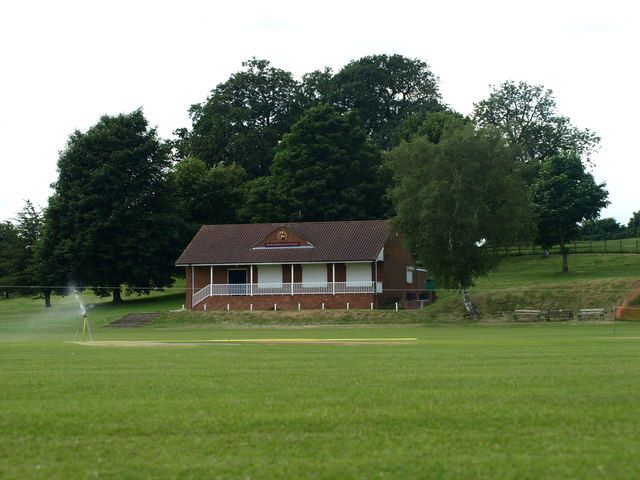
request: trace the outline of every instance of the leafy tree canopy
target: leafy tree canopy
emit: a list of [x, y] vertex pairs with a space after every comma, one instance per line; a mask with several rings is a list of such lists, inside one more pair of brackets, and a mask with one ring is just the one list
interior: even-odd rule
[[254, 58], [242, 64], [245, 69], [232, 75], [227, 81], [218, 85], [204, 103], [194, 105], [189, 109], [193, 124], [191, 132], [178, 132], [185, 140], [186, 144], [180, 150], [203, 160], [208, 166], [237, 164], [243, 167], [251, 177], [267, 174], [275, 148], [282, 136], [301, 113], [299, 105], [299, 85], [293, 77], [291, 73], [271, 66], [268, 61]]
[[243, 192], [242, 188], [247, 176], [245, 171], [241, 166], [234, 164], [208, 167], [204, 161], [195, 157], [189, 157], [176, 165], [170, 176], [170, 181], [174, 190], [181, 214], [189, 223], [188, 240], [202, 224], [213, 224], [234, 223], [237, 219], [237, 213], [243, 201]]
[[537, 165], [542, 159], [572, 151], [587, 159], [595, 149], [600, 139], [595, 133], [587, 129], [580, 129], [572, 125], [569, 118], [558, 114], [552, 90], [547, 89], [540, 85], [531, 85], [525, 82], [507, 81], [498, 86], [494, 86], [488, 98], [475, 104], [474, 119], [479, 126], [493, 126], [500, 130], [509, 144], [518, 148], [518, 156], [523, 161]]
[[601, 209], [608, 205], [608, 193], [604, 184], [597, 184], [591, 174], [587, 172], [578, 154], [570, 153], [553, 156], [543, 161], [541, 165], [538, 177], [532, 186], [532, 199], [533, 211], [538, 230], [538, 241], [542, 247], [548, 248], [556, 244], [560, 245], [563, 256], [563, 272], [568, 272], [568, 251], [564, 245], [577, 237], [579, 233], [579, 224], [597, 218]]
[[344, 66], [333, 78], [335, 89], [331, 97], [332, 103], [342, 109], [355, 111], [359, 114], [364, 129], [376, 145], [383, 149], [389, 148], [392, 144], [394, 130], [408, 115], [419, 112], [438, 111], [443, 109], [437, 83], [438, 79], [431, 71], [427, 63], [418, 59], [411, 59], [398, 54], [390, 55], [381, 54], [362, 57]]
[[268, 220], [274, 221], [287, 220], [311, 221], [322, 220], [348, 220], [378, 218], [384, 209], [384, 184], [380, 175], [380, 153], [368, 140], [355, 114], [341, 114], [334, 107], [324, 104], [310, 109], [297, 121], [279, 145], [271, 168], [271, 177], [251, 184], [248, 190], [248, 199], [245, 212], [249, 214], [248, 221]]
[[115, 302], [120, 301], [120, 285], [125, 284], [131, 292], [148, 293], [148, 288], [162, 288], [172, 284], [173, 261], [178, 254], [181, 226], [181, 222], [176, 214], [167, 179], [169, 163], [167, 151], [158, 140], [155, 129], [150, 129], [141, 109], [128, 114], [102, 117], [98, 123], [85, 132], [76, 131], [71, 136], [58, 161], [59, 176], [47, 209], [41, 258], [49, 267], [44, 274], [61, 269], [68, 281], [80, 287], [90, 285], [98, 295], [108, 295], [108, 290], [96, 286], [112, 288]]
[[415, 252], [444, 288], [466, 288], [472, 285], [476, 277], [486, 274], [496, 266], [497, 257], [487, 254], [485, 248], [510, 242], [527, 232], [529, 226], [526, 191], [511, 149], [507, 147], [498, 132], [491, 130], [475, 130], [471, 124], [444, 129], [438, 144], [433, 143], [425, 136], [414, 136], [410, 142], [403, 143], [390, 152], [388, 159], [394, 174], [395, 184], [390, 193], [397, 213], [395, 220], [411, 251]]
[[24, 267], [23, 263], [25, 247], [25, 243], [19, 236], [18, 229], [10, 222], [2, 222], [0, 225], [0, 293], [4, 296], [8, 297], [10, 293], [15, 292], [15, 286], [21, 284], [20, 275]]
[[603, 218], [595, 220], [586, 220], [580, 227], [579, 238], [587, 240], [610, 240], [624, 238], [627, 233], [627, 229], [614, 218]]
[[402, 141], [410, 141], [414, 135], [424, 136], [432, 143], [438, 144], [444, 131], [448, 129], [456, 129], [472, 123], [470, 119], [454, 111], [439, 111], [437, 112], [427, 112], [413, 113], [406, 117], [394, 133], [394, 145], [398, 145]]
[[638, 211], [633, 213], [633, 214], [629, 221], [627, 226], [628, 230], [630, 236], [640, 236], [640, 210]]

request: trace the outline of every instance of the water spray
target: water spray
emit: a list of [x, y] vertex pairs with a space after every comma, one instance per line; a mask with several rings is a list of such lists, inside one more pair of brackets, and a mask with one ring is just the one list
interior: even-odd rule
[[[82, 326], [81, 328], [82, 332], [81, 337], [83, 342], [87, 342], [87, 337], [89, 341], [93, 342], [93, 340], [89, 322], [87, 316], [87, 310], [84, 305], [81, 301], [78, 294], [76, 292], [74, 295], [77, 303], [79, 304], [79, 312], [82, 317]], [[76, 330], [76, 334], [74, 336], [74, 343], [78, 334], [78, 330]]]

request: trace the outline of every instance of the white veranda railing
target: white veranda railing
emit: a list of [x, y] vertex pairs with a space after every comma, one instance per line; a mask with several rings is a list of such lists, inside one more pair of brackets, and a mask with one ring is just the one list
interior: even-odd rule
[[355, 282], [311, 282], [279, 283], [229, 284], [210, 284], [193, 294], [193, 306], [210, 296], [264, 295], [279, 295], [324, 294], [375, 293], [375, 282], [369, 281], [357, 281]]

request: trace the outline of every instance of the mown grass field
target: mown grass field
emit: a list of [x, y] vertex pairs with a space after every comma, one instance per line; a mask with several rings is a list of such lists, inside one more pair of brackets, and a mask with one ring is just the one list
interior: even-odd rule
[[402, 345], [331, 346], [327, 345], [248, 345], [152, 347], [99, 347], [70, 344], [75, 322], [70, 321], [56, 332], [17, 341], [17, 337], [0, 342], [0, 478], [15, 478], [593, 478], [638, 478], [640, 439], [640, 323], [619, 323], [614, 338], [610, 324], [462, 325], [449, 324], [420, 327], [253, 329], [143, 327], [134, 331], [95, 329], [96, 339], [182, 340], [251, 338], [361, 338], [416, 337], [417, 341]]
[[[501, 322], [498, 314], [481, 323], [461, 322], [457, 292], [441, 292], [440, 301], [420, 312], [289, 312], [169, 313], [185, 303], [180, 287], [113, 306], [84, 292], [83, 301], [96, 307], [88, 311], [96, 341], [201, 342], [207, 340], [291, 338], [417, 338], [397, 345], [237, 344], [185, 346], [89, 346], [70, 343], [81, 322], [74, 298], [54, 298], [54, 308], [45, 310], [40, 301], [16, 298], [0, 302], [0, 478], [518, 478], [637, 478], [640, 464], [640, 323], [618, 322], [614, 337], [611, 321], [520, 324]], [[516, 258], [504, 263], [497, 272], [479, 282], [472, 294], [484, 308], [506, 309], [540, 291], [548, 292], [534, 301], [551, 300], [565, 305], [624, 296], [639, 279], [640, 256], [580, 256], [571, 257], [571, 274], [558, 274], [559, 259]], [[112, 329], [104, 325], [129, 312], [163, 312], [156, 321], [139, 329]]]

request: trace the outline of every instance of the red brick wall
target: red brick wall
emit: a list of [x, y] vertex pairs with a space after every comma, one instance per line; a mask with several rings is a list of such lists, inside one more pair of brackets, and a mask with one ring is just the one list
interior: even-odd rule
[[210, 267], [194, 267], [194, 288], [196, 292], [206, 286], [210, 284]]
[[408, 266], [416, 268], [416, 264], [414, 258], [404, 247], [401, 236], [392, 232], [384, 247], [384, 262], [378, 264], [378, 277], [383, 279], [383, 289], [382, 300], [398, 300], [404, 306], [407, 291], [416, 293], [424, 291], [424, 284], [427, 278], [427, 272], [413, 271], [413, 283], [406, 283], [406, 269]]
[[194, 292], [191, 287], [192, 283], [192, 274], [191, 276], [192, 269], [189, 265], [186, 268], [186, 277], [185, 275], [186, 281], [186, 300], [185, 304], [187, 309], [192, 309], [192, 296]]
[[350, 309], [370, 309], [371, 303], [376, 301], [373, 294], [338, 294], [336, 295], [267, 295], [245, 296], [217, 296], [209, 297], [195, 306], [196, 310], [203, 310], [206, 303], [208, 311], [219, 310], [226, 310], [228, 303], [231, 310], [249, 310], [252, 303], [255, 310], [273, 310], [275, 302], [279, 310], [296, 310], [299, 302], [302, 309], [320, 309], [324, 301], [326, 309], [345, 309], [348, 301]]

